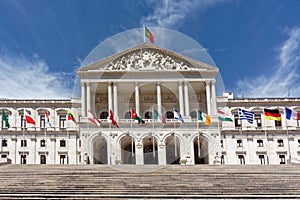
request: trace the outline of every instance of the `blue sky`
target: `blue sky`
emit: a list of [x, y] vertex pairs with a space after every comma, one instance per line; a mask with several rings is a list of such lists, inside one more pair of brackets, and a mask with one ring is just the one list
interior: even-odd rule
[[238, 97], [300, 97], [299, 73], [300, 59], [300, 1], [294, 0], [272, 0], [268, 1], [254, 0], [250, 1], [240, 0], [163, 0], [159, 1], [153, 0], [100, 0], [28, 0], [24, 1], [6, 0], [0, 0], [0, 81], [4, 83], [0, 89], [0, 98], [72, 98], [72, 89], [75, 76], [75, 71], [93, 48], [109, 37], [129, 29], [138, 28], [144, 24], [150, 27], [160, 27], [172, 29], [187, 35], [198, 42], [205, 48], [219, 68], [224, 82], [226, 91], [231, 91]]

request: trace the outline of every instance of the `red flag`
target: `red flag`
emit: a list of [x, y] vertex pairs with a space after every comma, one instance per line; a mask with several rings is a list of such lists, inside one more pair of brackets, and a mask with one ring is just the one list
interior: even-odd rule
[[35, 125], [36, 124], [34, 119], [25, 111], [27, 110], [24, 110], [25, 120], [26, 118], [26, 123], [27, 123]]
[[115, 125], [118, 129], [119, 127], [117, 123], [114, 118], [114, 115], [112, 110], [110, 110], [110, 119], [112, 123], [112, 125]]

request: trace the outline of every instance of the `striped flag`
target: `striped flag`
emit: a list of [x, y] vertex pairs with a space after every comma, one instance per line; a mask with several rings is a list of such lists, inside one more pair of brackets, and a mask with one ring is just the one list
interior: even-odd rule
[[227, 114], [220, 110], [218, 110], [218, 119], [221, 121], [226, 121], [233, 122], [233, 121], [230, 116], [227, 115]]
[[174, 110], [174, 119], [177, 120], [182, 121], [180, 122], [184, 123], [184, 121], [180, 113], [175, 109]]
[[211, 119], [209, 115], [203, 112], [199, 111], [198, 112], [198, 118], [197, 116], [198, 120], [205, 122], [206, 125], [209, 126], [210, 126], [211, 122]]
[[239, 108], [238, 113], [240, 121], [241, 120], [246, 120], [250, 123], [253, 124], [254, 117], [254, 113], [249, 111], [244, 110]]
[[88, 120], [92, 123], [99, 127], [101, 123], [101, 121], [97, 118], [95, 114], [93, 114], [89, 109], [88, 111]]

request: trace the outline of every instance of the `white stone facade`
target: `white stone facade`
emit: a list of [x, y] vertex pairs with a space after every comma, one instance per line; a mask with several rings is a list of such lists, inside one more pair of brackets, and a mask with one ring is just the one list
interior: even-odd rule
[[[10, 128], [3, 127], [1, 133], [1, 159], [7, 158], [13, 164], [113, 164], [119, 163], [140, 165], [151, 164], [160, 165], [185, 163], [190, 164], [286, 164], [290, 161], [298, 162], [300, 150], [299, 121], [286, 121], [284, 115], [284, 107], [299, 110], [300, 99], [232, 99], [233, 95], [228, 93], [222, 97], [216, 97], [216, 76], [218, 72], [217, 68], [152, 45], [145, 43], [81, 68], [77, 70], [81, 83], [81, 99], [61, 100], [0, 100], [0, 109], [5, 112], [9, 120]], [[282, 122], [266, 121], [263, 116], [263, 108], [278, 108], [282, 115]], [[255, 112], [255, 121], [253, 125], [245, 121], [240, 122], [236, 117], [238, 107]], [[207, 126], [202, 122], [197, 120], [197, 111], [206, 112], [211, 118], [211, 125]], [[233, 122], [219, 122], [216, 115], [219, 108], [233, 118]], [[25, 109], [35, 119], [36, 125], [25, 124], [21, 121]], [[88, 120], [88, 111], [94, 113], [102, 122], [99, 128]], [[145, 124], [139, 124], [131, 118], [132, 108], [144, 119]], [[185, 123], [173, 119], [173, 108], [180, 111]], [[67, 119], [67, 109], [72, 110], [78, 125]], [[166, 125], [154, 116], [154, 110], [166, 117]], [[120, 128], [112, 125], [109, 115], [111, 109]], [[45, 112], [48, 112], [52, 128], [45, 125]]]

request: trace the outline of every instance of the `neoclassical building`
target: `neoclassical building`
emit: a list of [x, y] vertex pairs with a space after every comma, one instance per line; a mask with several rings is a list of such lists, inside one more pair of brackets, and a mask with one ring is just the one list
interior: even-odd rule
[[[0, 108], [6, 115], [10, 124], [9, 128], [3, 123], [1, 131], [1, 158], [2, 162], [8, 161], [14, 164], [107, 164], [112, 165], [118, 163], [140, 165], [152, 164], [157, 165], [177, 164], [184, 163], [193, 165], [202, 164], [286, 164], [290, 162], [298, 162], [300, 153], [300, 143], [299, 120], [285, 120], [284, 109], [289, 108], [300, 112], [300, 98], [265, 98], [239, 99], [233, 98], [233, 93], [225, 93], [221, 96], [216, 96], [216, 78], [218, 74], [218, 68], [205, 63], [148, 43], [142, 43], [121, 52], [81, 67], [77, 71], [81, 85], [81, 98], [75, 98], [64, 100], [20, 100], [6, 99], [0, 100]], [[265, 108], [275, 108], [281, 111], [282, 121], [265, 120], [263, 112]], [[255, 118], [253, 124], [238, 119], [238, 108], [246, 109], [255, 113]], [[222, 110], [232, 118], [232, 122], [219, 121], [217, 116], [218, 110]], [[209, 115], [211, 119], [210, 127], [198, 118], [199, 110]], [[35, 119], [36, 125], [26, 124], [24, 117], [24, 109]], [[100, 126], [91, 123], [89, 119], [91, 112], [102, 121]], [[132, 109], [143, 119], [145, 123], [140, 123], [132, 118]], [[67, 112], [70, 108], [78, 124], [68, 119]], [[178, 110], [184, 122], [174, 119], [174, 109]], [[110, 111], [112, 111], [119, 126], [111, 124]], [[49, 120], [52, 126], [47, 126], [45, 113], [49, 114]], [[161, 121], [162, 116], [166, 118], [166, 124]]]

